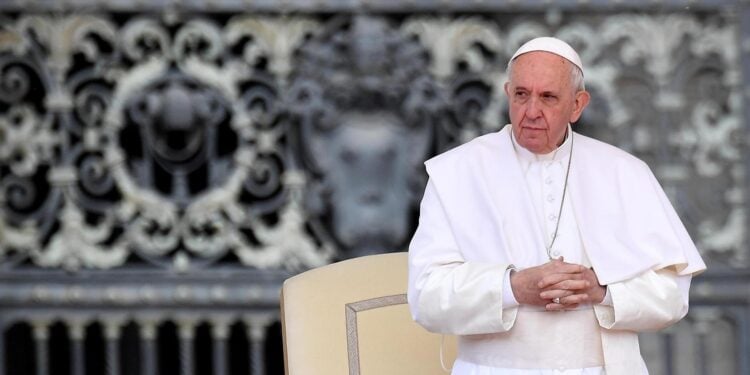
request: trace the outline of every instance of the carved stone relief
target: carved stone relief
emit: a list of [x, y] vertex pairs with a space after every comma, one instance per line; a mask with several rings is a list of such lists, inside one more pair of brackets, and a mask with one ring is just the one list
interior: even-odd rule
[[415, 41], [400, 33], [383, 18], [360, 17], [332, 21], [321, 34], [304, 45], [300, 52], [288, 102], [295, 128], [299, 130], [303, 163], [312, 176], [307, 202], [310, 213], [327, 218], [327, 225], [347, 257], [398, 250], [410, 236], [410, 214], [422, 190], [421, 162], [427, 157], [434, 129], [438, 124], [446, 103], [444, 93], [429, 73], [425, 50]]

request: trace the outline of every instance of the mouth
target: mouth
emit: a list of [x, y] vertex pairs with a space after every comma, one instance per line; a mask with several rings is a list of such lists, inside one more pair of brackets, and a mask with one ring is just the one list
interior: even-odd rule
[[520, 126], [522, 129], [527, 130], [540, 131], [547, 130], [546, 124], [542, 124], [537, 121], [533, 121], [523, 120], [525, 121], [521, 121]]

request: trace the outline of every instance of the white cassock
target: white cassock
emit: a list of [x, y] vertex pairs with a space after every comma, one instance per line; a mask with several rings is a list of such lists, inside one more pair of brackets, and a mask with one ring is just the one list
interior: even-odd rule
[[[644, 162], [614, 147], [571, 131], [559, 149], [548, 155], [535, 155], [513, 143], [510, 124], [499, 132], [485, 135], [425, 162], [430, 177], [421, 206], [419, 225], [409, 247], [409, 304], [414, 319], [430, 331], [459, 335], [459, 354], [452, 374], [493, 375], [568, 374], [647, 374], [639, 349], [637, 332], [662, 329], [676, 322], [687, 313], [690, 277], [706, 267], [656, 179]], [[548, 312], [541, 307], [517, 305], [508, 284], [510, 270], [536, 266], [549, 261], [546, 250], [559, 218], [560, 225], [551, 256], [593, 267], [602, 285], [607, 285], [607, 297], [600, 305], [583, 305], [574, 311]], [[573, 149], [571, 169], [561, 217], [558, 216], [571, 144]]]

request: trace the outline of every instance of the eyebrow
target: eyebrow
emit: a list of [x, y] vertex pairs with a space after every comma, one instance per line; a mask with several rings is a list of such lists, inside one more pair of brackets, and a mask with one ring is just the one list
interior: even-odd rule
[[[559, 91], [550, 90], [546, 90], [541, 92], [541, 95], [545, 95], [560, 96]], [[531, 90], [523, 86], [517, 86], [512, 90], [515, 92], [520, 90], [525, 91], [531, 91]]]

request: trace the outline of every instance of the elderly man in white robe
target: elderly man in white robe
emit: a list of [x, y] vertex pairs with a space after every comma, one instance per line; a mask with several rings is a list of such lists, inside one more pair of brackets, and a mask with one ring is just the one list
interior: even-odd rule
[[430, 331], [458, 335], [459, 351], [451, 373], [463, 375], [598, 374], [647, 374], [636, 333], [662, 329], [680, 320], [687, 313], [690, 278], [706, 268], [690, 237], [648, 166], [637, 158], [613, 146], [573, 132], [570, 124], [576, 122], [591, 98], [583, 86], [584, 69], [577, 53], [566, 42], [545, 36], [527, 42], [510, 58], [506, 87], [511, 123], [497, 133], [487, 134], [426, 161], [429, 179], [421, 205], [419, 224], [410, 245], [408, 301], [414, 319]]

